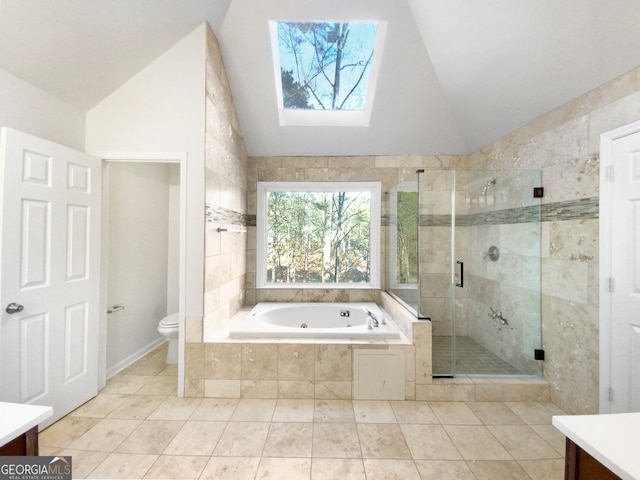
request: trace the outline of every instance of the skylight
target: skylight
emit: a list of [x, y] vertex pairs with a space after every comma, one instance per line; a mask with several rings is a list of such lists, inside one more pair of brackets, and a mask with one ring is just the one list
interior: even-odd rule
[[370, 115], [386, 22], [303, 22], [270, 22], [276, 89], [281, 125], [350, 125], [359, 126], [368, 125]]

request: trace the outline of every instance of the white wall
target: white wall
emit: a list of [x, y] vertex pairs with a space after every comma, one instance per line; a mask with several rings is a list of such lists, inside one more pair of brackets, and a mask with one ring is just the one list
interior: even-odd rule
[[206, 24], [203, 24], [87, 113], [86, 140], [86, 151], [99, 156], [105, 152], [187, 152], [186, 193], [187, 197], [186, 240], [187, 255], [186, 270], [186, 316], [202, 316], [203, 302], [204, 214], [204, 173], [205, 68]]
[[5, 71], [0, 68], [0, 126], [6, 126], [55, 142], [83, 151], [85, 146], [85, 117], [84, 113]]
[[180, 213], [179, 209], [180, 205], [180, 169], [178, 164], [167, 164], [169, 171], [169, 203], [168, 220], [169, 222], [167, 262], [168, 267], [167, 290], [167, 313], [179, 312], [179, 300], [178, 296], [179, 288], [179, 237]]
[[[169, 278], [169, 258], [176, 258], [177, 251], [169, 253], [169, 238], [176, 235], [178, 217], [169, 215], [178, 208], [170, 202], [179, 200], [172, 192], [172, 171], [177, 170], [177, 165], [145, 163], [110, 163], [108, 169], [109, 184], [108, 199], [109, 220], [108, 252], [108, 305], [123, 304], [125, 309], [107, 315], [107, 372], [118, 370], [129, 364], [132, 357], [136, 358], [165, 339], [157, 331], [159, 320], [167, 314], [178, 310], [169, 311], [169, 300], [177, 306], [177, 278]], [[171, 275], [177, 277], [177, 269], [171, 268]], [[172, 248], [177, 250], [177, 244], [173, 241]], [[167, 290], [170, 284], [175, 288], [171, 291]]]

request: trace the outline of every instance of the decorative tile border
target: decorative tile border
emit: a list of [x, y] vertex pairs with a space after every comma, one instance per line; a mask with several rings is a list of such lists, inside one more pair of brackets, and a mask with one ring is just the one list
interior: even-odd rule
[[[456, 225], [461, 226], [495, 225], [504, 224], [560, 221], [594, 219], [599, 219], [599, 197], [593, 197], [578, 200], [557, 202], [535, 206], [531, 206], [474, 214], [456, 216]], [[420, 215], [420, 226], [451, 226], [451, 217], [448, 215]]]
[[557, 202], [550, 204], [542, 204], [542, 221], [557, 221], [570, 220], [599, 219], [599, 197], [591, 197], [583, 199], [571, 201]]
[[[599, 196], [577, 200], [556, 202], [542, 205], [500, 210], [490, 212], [456, 216], [456, 225], [463, 226], [492, 225], [504, 224], [559, 221], [593, 219], [599, 219]], [[210, 221], [208, 216], [206, 221], [239, 224], [246, 226], [256, 226], [256, 214], [243, 214], [220, 208], [216, 208]], [[422, 214], [420, 218], [420, 226], [451, 226], [451, 215], [442, 215]], [[383, 214], [381, 218], [381, 226], [386, 227], [396, 224], [395, 215]], [[226, 219], [232, 217], [233, 221]]]
[[209, 223], [222, 223], [232, 225], [251, 226], [255, 226], [255, 215], [249, 215], [245, 214], [221, 207], [215, 207], [210, 204], [205, 204], [205, 220]]
[[420, 226], [434, 226], [436, 227], [451, 226], [451, 215], [443, 215], [425, 214], [420, 216]]

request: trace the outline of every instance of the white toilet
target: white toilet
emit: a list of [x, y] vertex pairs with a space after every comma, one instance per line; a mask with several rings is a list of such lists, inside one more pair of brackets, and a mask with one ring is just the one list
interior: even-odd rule
[[166, 358], [166, 362], [170, 364], [178, 363], [178, 336], [179, 328], [178, 324], [179, 318], [179, 314], [178, 312], [165, 316], [159, 323], [158, 328], [158, 332], [167, 337], [169, 342], [168, 345], [168, 350]]

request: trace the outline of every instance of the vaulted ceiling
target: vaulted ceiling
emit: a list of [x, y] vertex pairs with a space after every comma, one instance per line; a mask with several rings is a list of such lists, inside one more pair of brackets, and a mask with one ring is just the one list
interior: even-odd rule
[[[568, 101], [640, 65], [640, 2], [636, 0], [485, 0], [481, 2], [462, 0], [135, 0], [0, 0], [0, 68], [86, 112], [204, 21], [208, 21], [218, 36], [248, 151], [252, 155], [462, 154], [474, 151]], [[279, 126], [268, 20], [385, 20], [388, 26], [370, 125], [366, 127], [285, 127]]]

